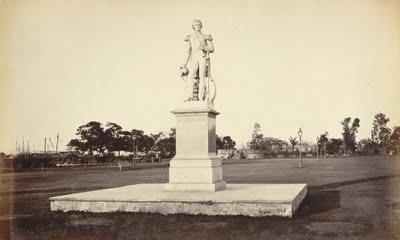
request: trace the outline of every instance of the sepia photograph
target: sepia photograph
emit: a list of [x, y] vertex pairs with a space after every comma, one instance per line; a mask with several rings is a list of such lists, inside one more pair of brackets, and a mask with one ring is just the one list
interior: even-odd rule
[[400, 0], [202, 0], [0, 0], [0, 240], [40, 239], [91, 240], [99, 239], [170, 240], [400, 240]]

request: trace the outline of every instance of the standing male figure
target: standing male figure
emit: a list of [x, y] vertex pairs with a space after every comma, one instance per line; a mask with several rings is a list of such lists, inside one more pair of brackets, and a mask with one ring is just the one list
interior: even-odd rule
[[193, 86], [198, 79], [198, 101], [206, 101], [206, 78], [210, 76], [210, 64], [209, 53], [214, 52], [214, 48], [211, 35], [206, 35], [201, 32], [202, 24], [200, 20], [194, 20], [192, 26], [194, 33], [186, 36], [185, 40], [186, 44], [186, 55], [184, 63], [181, 69], [186, 75], [188, 70], [189, 77], [187, 85], [187, 92], [188, 100], [193, 100]]

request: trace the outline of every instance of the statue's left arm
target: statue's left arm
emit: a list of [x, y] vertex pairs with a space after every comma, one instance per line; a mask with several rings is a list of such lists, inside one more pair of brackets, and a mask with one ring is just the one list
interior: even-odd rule
[[203, 50], [209, 53], [215, 52], [214, 51], [215, 49], [214, 48], [212, 40], [213, 40], [211, 35], [206, 35], [205, 39], [206, 41], [206, 45], [205, 45]]

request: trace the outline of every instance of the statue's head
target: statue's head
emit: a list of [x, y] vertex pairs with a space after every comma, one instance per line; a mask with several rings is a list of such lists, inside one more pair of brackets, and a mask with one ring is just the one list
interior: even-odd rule
[[194, 19], [193, 22], [192, 26], [193, 30], [199, 32], [197, 31], [201, 31], [202, 27], [202, 22], [200, 20], [196, 19]]

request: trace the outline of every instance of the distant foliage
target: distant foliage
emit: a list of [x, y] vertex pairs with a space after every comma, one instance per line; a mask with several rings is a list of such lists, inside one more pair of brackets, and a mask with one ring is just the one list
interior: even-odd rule
[[361, 155], [371, 155], [376, 154], [375, 149], [375, 144], [372, 140], [368, 138], [369, 139], [361, 139], [357, 144], [357, 152]]
[[12, 164], [12, 168], [16, 170], [23, 169], [41, 168], [42, 167], [44, 168], [51, 167], [54, 165], [50, 156], [38, 156], [30, 154], [17, 154], [13, 159]]
[[217, 149], [235, 149], [236, 143], [230, 136], [226, 136], [222, 137], [222, 138], [217, 135], [216, 138]]
[[297, 139], [297, 137], [291, 137], [290, 135], [289, 141], [292, 147], [292, 153], [294, 151], [295, 147], [299, 142]]
[[104, 130], [101, 123], [94, 121], [93, 121], [81, 126], [77, 130], [76, 135], [80, 137], [80, 139], [73, 139], [66, 145], [71, 148], [81, 152], [87, 152], [91, 155], [96, 152], [103, 154], [105, 150], [109, 147], [108, 139]]
[[386, 115], [382, 113], [377, 113], [373, 121], [373, 128], [371, 132], [371, 137], [372, 141], [374, 144], [374, 149], [375, 153], [382, 153], [382, 154], [386, 153], [389, 149], [391, 134], [391, 130], [387, 125], [390, 120]]
[[160, 151], [161, 155], [160, 157], [165, 158], [169, 158], [169, 159], [175, 156], [176, 152], [176, 129], [172, 127], [167, 135], [162, 134], [158, 134], [154, 136], [156, 140], [155, 141], [155, 149], [159, 151]]
[[346, 117], [341, 123], [343, 128], [342, 137], [343, 137], [344, 151], [349, 154], [355, 152], [356, 148], [356, 133], [358, 133], [358, 129], [360, 126], [360, 119], [356, 118], [355, 118], [352, 122], [350, 117]]
[[[387, 126], [390, 120], [384, 113], [377, 113], [374, 118], [371, 133], [371, 138], [362, 139], [357, 142], [357, 135], [360, 124], [360, 119], [348, 117], [341, 121], [342, 131], [342, 138], [329, 138], [328, 132], [321, 134], [317, 139], [316, 145], [314, 144], [303, 143], [304, 148], [307, 153], [315, 156], [318, 150], [318, 154], [325, 154], [333, 156], [351, 155], [355, 154], [360, 155], [389, 154], [391, 155], [400, 154], [400, 126], [395, 126], [392, 130]], [[288, 142], [272, 137], [264, 137], [259, 123], [255, 123], [253, 127], [251, 140], [247, 144], [248, 149], [264, 153], [264, 155], [274, 156], [278, 154], [281, 156], [294, 156], [298, 155], [298, 151], [297, 147], [300, 141], [295, 137], [290, 136]], [[222, 142], [220, 138], [216, 144], [222, 147]], [[289, 152], [287, 146], [290, 146]]]
[[249, 144], [250, 149], [255, 150], [261, 150], [263, 139], [263, 135], [261, 132], [261, 127], [259, 123], [255, 123], [254, 126], [253, 132], [252, 134], [252, 138]]
[[261, 131], [261, 127], [260, 124], [256, 123], [255, 122], [251, 141], [247, 144], [251, 150], [257, 150], [261, 151], [265, 154], [268, 155], [272, 155], [277, 154], [284, 151], [286, 152], [289, 145], [289, 143], [283, 140], [277, 138], [271, 137], [264, 137], [264, 136]]
[[328, 134], [328, 132], [326, 132], [322, 134], [318, 137], [318, 142], [317, 142], [319, 150], [320, 149], [321, 149], [327, 145], [329, 141]]
[[343, 147], [343, 140], [338, 138], [330, 138], [327, 143], [326, 149], [327, 153], [328, 154], [333, 155], [337, 155], [341, 153], [342, 153]]
[[399, 154], [400, 152], [400, 126], [395, 126], [393, 129], [392, 133], [389, 140], [389, 149], [395, 154]]
[[317, 141], [319, 154], [326, 154], [333, 155], [335, 156], [343, 153], [344, 144], [342, 139], [334, 138], [329, 138], [328, 136], [328, 132], [325, 132], [318, 137], [318, 143]]

